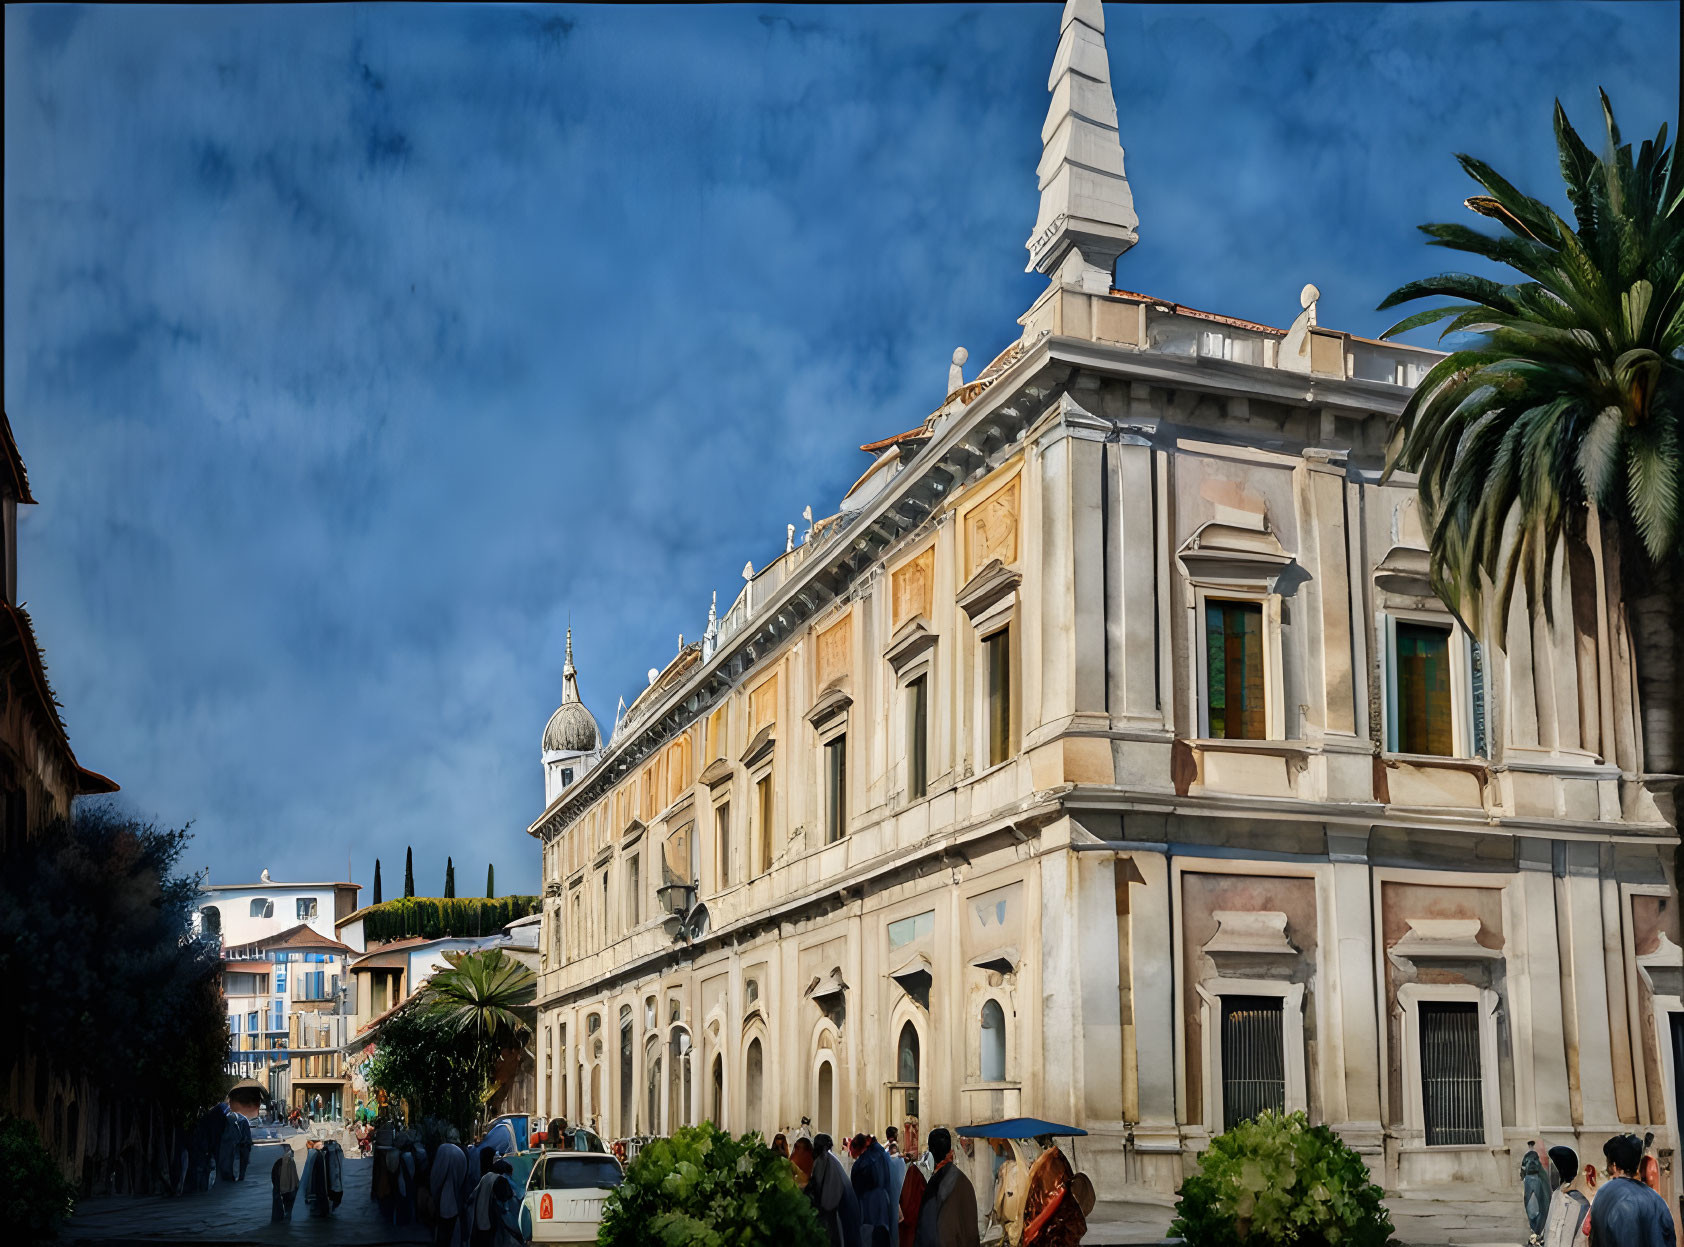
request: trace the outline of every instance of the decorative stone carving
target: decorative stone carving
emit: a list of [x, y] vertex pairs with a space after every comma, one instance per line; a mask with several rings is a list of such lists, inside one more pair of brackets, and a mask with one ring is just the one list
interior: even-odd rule
[[995, 560], [1006, 565], [1016, 564], [1018, 557], [1018, 523], [1020, 511], [1019, 478], [1015, 478], [968, 512], [966, 519], [967, 570], [973, 577], [978, 569]]
[[1213, 911], [1212, 916], [1218, 923], [1218, 930], [1202, 949], [1207, 955], [1219, 953], [1274, 956], [1296, 956], [1298, 951], [1286, 937], [1287, 914], [1277, 911], [1223, 911]]
[[1401, 960], [1412, 962], [1479, 959], [1483, 960], [1501, 958], [1501, 951], [1481, 945], [1477, 939], [1482, 924], [1478, 918], [1458, 919], [1409, 918], [1409, 931], [1392, 946], [1388, 955], [1395, 961]]
[[892, 625], [897, 629], [915, 616], [930, 617], [933, 613], [934, 547], [930, 546], [894, 570], [891, 577]]

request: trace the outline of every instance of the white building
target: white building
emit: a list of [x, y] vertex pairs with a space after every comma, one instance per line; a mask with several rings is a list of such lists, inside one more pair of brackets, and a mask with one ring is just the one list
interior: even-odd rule
[[[1098, 0], [1071, 0], [1063, 14], [1038, 172], [1043, 202], [1029, 257], [1050, 282], [995, 359], [905, 431], [866, 446], [872, 464], [834, 514], [751, 578], [704, 645], [683, 648], [626, 712], [601, 755], [534, 819], [545, 879], [539, 1009], [539, 1107], [621, 1137], [711, 1119], [734, 1131], [931, 1129], [1023, 1113], [1085, 1127], [1080, 1156], [1104, 1199], [1173, 1191], [1215, 1134], [1263, 1107], [1299, 1109], [1342, 1133], [1392, 1191], [1461, 1189], [1513, 1201], [1519, 1153], [1533, 1137], [1574, 1144], [1589, 1157], [1612, 1132], [1653, 1128], [1664, 1156], [1679, 1145], [1675, 1045], [1684, 1042], [1684, 964], [1671, 862], [1678, 842], [1648, 789], [1624, 605], [1597, 548], [1562, 553], [1554, 618], [1455, 619], [1433, 593], [1413, 480], [1382, 475], [1390, 426], [1435, 354], [1318, 325], [1313, 287], [1285, 330], [1117, 288], [1111, 266], [1136, 237]], [[982, 1151], [963, 1162], [988, 1200]]]
[[225, 946], [247, 945], [303, 924], [329, 939], [335, 938], [335, 921], [354, 911], [361, 885], [347, 882], [284, 883], [271, 880], [266, 869], [256, 884], [201, 884], [202, 899], [196, 915], [196, 930], [219, 937]]

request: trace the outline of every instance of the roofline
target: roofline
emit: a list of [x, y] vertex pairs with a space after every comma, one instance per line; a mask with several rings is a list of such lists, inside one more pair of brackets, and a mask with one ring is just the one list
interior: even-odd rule
[[0, 411], [0, 445], [18, 502], [24, 504], [33, 504], [37, 502], [29, 488], [27, 472], [9, 420], [9, 416]]
[[275, 880], [265, 881], [260, 880], [252, 883], [200, 884], [200, 891], [239, 890], [287, 888], [350, 888], [361, 889], [364, 885], [347, 882], [292, 882]]

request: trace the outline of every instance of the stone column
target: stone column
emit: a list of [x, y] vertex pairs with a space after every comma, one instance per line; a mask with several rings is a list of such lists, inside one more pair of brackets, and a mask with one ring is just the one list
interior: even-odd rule
[[[1333, 944], [1325, 963], [1331, 971], [1333, 982], [1320, 985], [1330, 999], [1323, 1015], [1332, 1023], [1319, 1048], [1321, 1082], [1327, 1090], [1327, 1118], [1355, 1150], [1376, 1157], [1383, 1152], [1383, 1128], [1381, 1116], [1380, 1010], [1373, 953], [1375, 930], [1371, 873], [1367, 860], [1367, 832], [1328, 832], [1328, 852], [1332, 863], [1326, 922]], [[1369, 1162], [1377, 1172], [1381, 1167], [1378, 1162]]]
[[1156, 850], [1136, 851], [1130, 857], [1143, 882], [1132, 886], [1129, 920], [1139, 1114], [1134, 1130], [1136, 1160], [1141, 1182], [1165, 1191], [1174, 1190], [1181, 1180], [1180, 1132], [1177, 1120], [1176, 1030], [1178, 1023], [1175, 995], [1177, 952], [1173, 943], [1171, 881], [1168, 856], [1160, 845]]

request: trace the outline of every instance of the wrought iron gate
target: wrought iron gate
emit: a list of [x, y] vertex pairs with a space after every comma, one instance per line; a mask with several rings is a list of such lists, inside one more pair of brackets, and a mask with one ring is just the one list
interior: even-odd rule
[[1425, 1142], [1429, 1145], [1483, 1145], [1485, 1135], [1477, 1005], [1471, 1002], [1421, 1002], [1419, 1012]]
[[1278, 997], [1226, 997], [1222, 997], [1221, 1045], [1224, 1130], [1268, 1110], [1285, 1111], [1285, 1095], [1283, 1029], [1283, 1000]]

